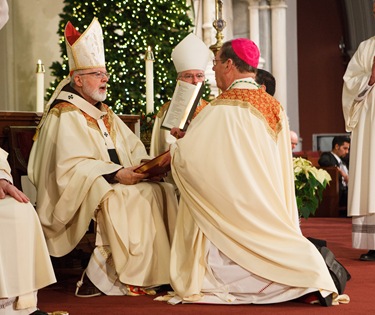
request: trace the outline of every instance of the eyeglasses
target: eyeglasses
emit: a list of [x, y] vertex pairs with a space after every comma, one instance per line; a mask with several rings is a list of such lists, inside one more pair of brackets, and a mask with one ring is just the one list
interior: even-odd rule
[[106, 72], [97, 71], [97, 72], [81, 73], [78, 75], [94, 75], [95, 77], [95, 78], [99, 79], [103, 79], [105, 76], [108, 80], [110, 76], [110, 74]]
[[195, 78], [199, 80], [201, 80], [205, 78], [205, 75], [201, 73], [197, 73], [199, 74], [187, 74], [179, 76], [178, 78], [182, 78], [186, 80], [193, 80]]
[[217, 62], [219, 62], [223, 63], [227, 61], [227, 60], [224, 61], [220, 59], [213, 59], [212, 62], [213, 62], [213, 66], [216, 66], [217, 64]]

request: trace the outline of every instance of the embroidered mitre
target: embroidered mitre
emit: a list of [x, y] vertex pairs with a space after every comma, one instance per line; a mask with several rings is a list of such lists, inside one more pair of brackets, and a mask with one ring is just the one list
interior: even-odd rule
[[190, 33], [175, 47], [171, 55], [174, 65], [176, 69], [177, 73], [188, 70], [201, 70], [205, 71], [210, 58], [211, 52], [204, 42], [194, 34]]
[[100, 68], [105, 68], [105, 59], [103, 39], [102, 29], [96, 17], [92, 21], [86, 30], [82, 34], [75, 29], [71, 22], [68, 22], [65, 28], [65, 39], [69, 64], [69, 68], [70, 72], [81, 69]]

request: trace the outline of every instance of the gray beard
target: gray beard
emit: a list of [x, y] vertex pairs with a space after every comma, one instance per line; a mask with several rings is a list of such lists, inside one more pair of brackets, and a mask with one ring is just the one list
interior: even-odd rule
[[83, 88], [83, 92], [87, 95], [89, 96], [93, 99], [98, 102], [103, 102], [106, 98], [106, 93], [101, 93], [101, 92], [96, 90], [94, 91], [91, 90], [84, 86]]

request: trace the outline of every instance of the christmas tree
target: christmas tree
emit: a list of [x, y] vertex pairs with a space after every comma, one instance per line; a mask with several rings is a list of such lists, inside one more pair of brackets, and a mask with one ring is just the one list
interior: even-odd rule
[[106, 103], [118, 114], [144, 114], [146, 110], [145, 65], [144, 56], [149, 45], [155, 56], [154, 71], [155, 113], [168, 100], [172, 97], [176, 80], [176, 72], [171, 57], [172, 50], [192, 29], [192, 22], [188, 15], [190, 8], [186, 4], [186, 0], [128, 0], [116, 1], [112, 0], [98, 1], [64, 0], [65, 6], [62, 14], [58, 32], [61, 37], [60, 43], [62, 62], [54, 62], [51, 67], [51, 74], [56, 77], [47, 92], [47, 99], [49, 99], [59, 82], [68, 75], [69, 70], [63, 31], [68, 20], [82, 33], [92, 21], [93, 17], [97, 17], [103, 30], [106, 63], [107, 71], [111, 76], [108, 86]]

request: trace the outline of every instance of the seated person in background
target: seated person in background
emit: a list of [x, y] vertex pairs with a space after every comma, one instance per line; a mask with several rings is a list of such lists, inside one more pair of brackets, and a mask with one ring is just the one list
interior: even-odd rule
[[[269, 72], [263, 69], [257, 69], [256, 72], [255, 81], [263, 87], [265, 88], [266, 92], [272, 96], [274, 96], [276, 89], [276, 81], [273, 75]], [[296, 146], [297, 146], [299, 141], [297, 133], [291, 130], [290, 133], [292, 150], [294, 150]]]
[[293, 151], [295, 149], [298, 144], [299, 140], [298, 136], [296, 132], [292, 130], [290, 130], [291, 146]]
[[169, 271], [170, 243], [174, 228], [177, 209], [177, 200], [173, 185], [166, 183], [160, 183], [161, 178], [151, 181], [144, 181], [146, 175], [134, 172], [135, 168], [149, 158], [142, 142], [110, 108], [103, 103], [106, 98], [106, 87], [110, 76], [106, 71], [102, 30], [98, 21], [95, 17], [84, 33], [80, 34], [69, 21], [65, 29], [65, 38], [69, 60], [70, 75], [60, 83], [47, 105], [37, 130], [30, 156], [28, 168], [28, 176], [37, 189], [37, 209], [47, 241], [48, 248], [52, 256], [60, 257], [67, 254], [74, 249], [86, 232], [92, 219], [96, 219], [96, 246], [82, 278], [88, 281], [78, 281], [76, 295], [81, 295], [79, 291], [82, 285], [93, 283], [97, 289], [108, 295], [129, 295], [154, 294], [148, 287], [169, 284]]
[[[205, 70], [209, 61], [211, 52], [201, 39], [192, 33], [190, 33], [175, 47], [172, 53], [172, 58], [177, 74], [177, 79], [186, 82], [196, 85], [199, 82], [203, 82], [205, 79]], [[160, 128], [170, 104], [170, 102], [166, 102], [161, 108], [156, 116], [153, 128], [150, 150], [150, 155], [155, 157], [168, 150], [170, 145], [175, 142], [178, 128], [174, 128], [174, 132], [171, 133], [169, 130]], [[203, 99], [201, 99], [194, 114], [193, 118], [209, 103]], [[167, 182], [174, 183], [171, 173], [169, 173], [166, 179]]]
[[263, 69], [257, 69], [257, 71], [255, 79], [256, 83], [260, 84], [261, 85], [265, 87], [266, 92], [272, 96], [274, 96], [276, 88], [276, 81], [273, 75], [269, 72]]
[[349, 175], [348, 172], [348, 166], [344, 163], [343, 159], [348, 155], [350, 146], [350, 138], [346, 136], [335, 136], [332, 141], [332, 152], [323, 152], [320, 157], [318, 161], [319, 165], [322, 167], [336, 166], [340, 173], [339, 184], [340, 197], [339, 198], [339, 206], [347, 206], [348, 186]]
[[28, 197], [12, 185], [11, 171], [7, 159], [7, 153], [2, 149], [0, 149], [0, 259], [0, 314], [14, 314], [25, 315], [29, 314], [38, 315], [46, 315], [48, 314], [37, 309], [37, 291], [42, 288], [48, 286], [56, 281], [50, 258], [41, 226], [36, 211], [29, 201]]
[[[48, 314], [37, 309], [37, 291], [42, 288], [48, 286], [56, 281], [50, 258], [38, 217], [34, 208], [29, 201], [29, 199], [23, 192], [18, 190], [13, 184], [10, 167], [7, 160], [8, 153], [0, 148], [0, 268], [0, 314], [26, 315], [30, 314], [37, 315], [46, 315]], [[0, 29], [5, 25], [9, 18], [8, 9], [8, 5], [6, 0], [0, 0]]]
[[[205, 70], [209, 61], [211, 52], [201, 39], [192, 33], [190, 33], [175, 47], [172, 53], [172, 58], [177, 74], [177, 80], [184, 81], [195, 85], [199, 82], [203, 82], [205, 79]], [[171, 144], [175, 142], [179, 134], [184, 134], [184, 132], [175, 127], [171, 132], [166, 129], [162, 129], [161, 125], [163, 121], [170, 104], [170, 102], [166, 102], [161, 108], [156, 116], [153, 128], [150, 149], [150, 155], [154, 157], [168, 150]], [[203, 99], [201, 99], [192, 118], [194, 118], [209, 103]], [[165, 179], [165, 181], [175, 185], [171, 172], [169, 172]]]

